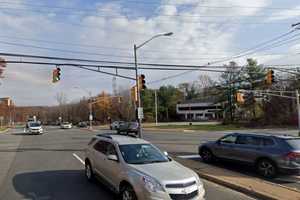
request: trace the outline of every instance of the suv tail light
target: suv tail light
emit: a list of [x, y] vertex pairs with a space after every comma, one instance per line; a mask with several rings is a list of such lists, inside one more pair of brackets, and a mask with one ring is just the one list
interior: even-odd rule
[[285, 158], [289, 159], [293, 159], [300, 158], [300, 152], [289, 152], [289, 153], [285, 155]]

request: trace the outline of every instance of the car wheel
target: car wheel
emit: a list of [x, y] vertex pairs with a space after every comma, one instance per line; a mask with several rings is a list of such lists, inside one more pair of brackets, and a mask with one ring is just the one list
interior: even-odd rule
[[121, 200], [137, 200], [136, 194], [135, 193], [132, 187], [128, 185], [127, 185], [122, 189], [121, 194]]
[[277, 173], [277, 168], [275, 164], [271, 160], [267, 159], [262, 159], [258, 161], [256, 165], [257, 170], [260, 175], [266, 178], [272, 178], [276, 177]]
[[214, 156], [212, 152], [207, 148], [203, 148], [202, 150], [201, 148], [200, 155], [201, 157], [204, 162], [209, 163], [213, 161], [214, 161]]
[[88, 181], [93, 182], [94, 180], [94, 176], [91, 164], [88, 162], [86, 162], [85, 167], [85, 174], [88, 180]]

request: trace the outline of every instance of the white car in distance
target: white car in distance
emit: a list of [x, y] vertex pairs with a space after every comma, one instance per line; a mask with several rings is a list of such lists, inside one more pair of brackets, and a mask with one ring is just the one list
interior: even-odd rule
[[66, 122], [64, 122], [60, 125], [61, 129], [71, 129], [72, 127], [72, 123]]
[[28, 133], [31, 134], [41, 134], [43, 133], [43, 129], [41, 123], [39, 122], [29, 122], [28, 125]]

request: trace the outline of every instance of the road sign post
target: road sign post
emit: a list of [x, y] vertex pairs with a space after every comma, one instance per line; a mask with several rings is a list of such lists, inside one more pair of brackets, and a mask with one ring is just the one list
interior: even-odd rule
[[4, 117], [2, 116], [0, 116], [0, 120], [1, 128], [2, 130], [3, 124]]
[[140, 107], [138, 109], [138, 119], [141, 120], [144, 118], [143, 109], [144, 108]]

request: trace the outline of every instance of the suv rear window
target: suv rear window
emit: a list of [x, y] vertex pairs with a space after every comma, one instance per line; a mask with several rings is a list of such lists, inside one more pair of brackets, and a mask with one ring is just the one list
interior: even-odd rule
[[286, 142], [294, 149], [299, 149], [300, 151], [300, 138], [292, 138], [290, 139], [285, 139]]
[[97, 138], [92, 138], [88, 144], [89, 145], [91, 145], [96, 139]]
[[95, 150], [104, 154], [106, 154], [107, 146], [109, 143], [104, 141], [98, 141], [94, 146], [94, 148]]

